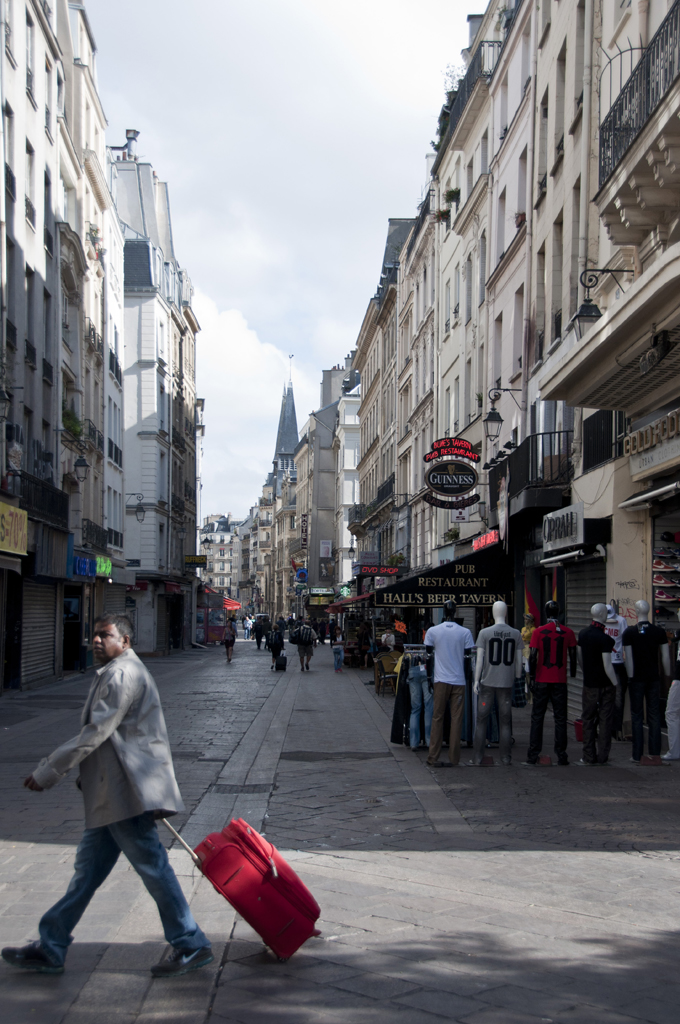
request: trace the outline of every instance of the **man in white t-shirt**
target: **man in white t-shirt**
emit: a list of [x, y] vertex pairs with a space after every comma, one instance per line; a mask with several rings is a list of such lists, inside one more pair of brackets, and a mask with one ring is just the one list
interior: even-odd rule
[[471, 632], [454, 621], [456, 606], [450, 600], [444, 607], [444, 622], [428, 629], [424, 641], [429, 654], [434, 652], [434, 704], [429, 751], [427, 765], [442, 765], [439, 760], [443, 739], [443, 725], [445, 710], [448, 702], [451, 715], [451, 729], [449, 739], [449, 761], [452, 766], [458, 765], [460, 757], [460, 746], [465, 694], [465, 677], [464, 662], [465, 652], [475, 647]]
[[611, 661], [618, 681], [616, 687], [612, 734], [617, 739], [623, 739], [622, 731], [625, 699], [628, 686], [628, 678], [625, 667], [622, 640], [623, 634], [627, 626], [626, 619], [619, 615], [613, 605], [607, 604], [607, 619], [605, 625], [605, 634], [611, 637], [615, 643], [614, 649], [611, 653]]

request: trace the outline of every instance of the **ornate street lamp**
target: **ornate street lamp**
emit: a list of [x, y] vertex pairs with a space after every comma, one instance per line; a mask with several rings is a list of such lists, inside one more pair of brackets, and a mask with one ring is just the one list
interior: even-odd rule
[[89, 464], [82, 454], [81, 454], [75, 462], [74, 467], [76, 478], [79, 483], [84, 483], [87, 477], [89, 469]]

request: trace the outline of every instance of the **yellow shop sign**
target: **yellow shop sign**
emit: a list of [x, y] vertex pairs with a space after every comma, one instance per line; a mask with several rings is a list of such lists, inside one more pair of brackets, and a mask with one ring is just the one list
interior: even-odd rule
[[23, 555], [27, 554], [27, 543], [28, 519], [27, 512], [16, 507], [0, 502], [0, 551]]

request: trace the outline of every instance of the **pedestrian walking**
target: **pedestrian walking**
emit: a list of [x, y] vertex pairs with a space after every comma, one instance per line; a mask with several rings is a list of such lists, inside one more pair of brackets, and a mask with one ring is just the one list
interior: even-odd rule
[[616, 641], [606, 633], [607, 606], [599, 603], [591, 607], [592, 624], [579, 632], [577, 654], [583, 677], [582, 715], [583, 725], [583, 754], [578, 764], [586, 766], [603, 765], [607, 763], [611, 745], [612, 730], [615, 708], [616, 683], [617, 677], [611, 660]]
[[256, 619], [253, 628], [254, 635], [256, 643], [257, 649], [260, 650], [264, 631], [261, 619]]
[[556, 601], [550, 601], [545, 604], [546, 624], [535, 629], [532, 634], [530, 644], [530, 686], [533, 696], [529, 746], [526, 760], [522, 764], [532, 766], [538, 764], [543, 742], [543, 724], [548, 703], [552, 703], [555, 733], [554, 749], [558, 764], [564, 766], [569, 764], [567, 752], [567, 712], [568, 708], [567, 663], [572, 677], [576, 676], [576, 637], [572, 630], [558, 622], [560, 609]]
[[320, 644], [323, 645], [325, 644], [325, 640], [327, 633], [327, 622], [323, 618], [319, 624], [318, 632]]
[[458, 765], [460, 758], [460, 745], [465, 693], [465, 652], [475, 647], [470, 630], [457, 624], [454, 620], [457, 607], [450, 601], [444, 605], [444, 622], [428, 629], [424, 639], [427, 652], [435, 654], [434, 675], [433, 714], [427, 763], [432, 766], [440, 764], [439, 758], [443, 741], [443, 725], [445, 709], [448, 702], [451, 715], [451, 727], [449, 739], [449, 760], [451, 765]]
[[284, 639], [283, 632], [277, 627], [272, 633], [269, 646], [272, 654], [272, 658], [271, 671], [275, 669], [277, 659], [284, 649]]
[[228, 663], [231, 663], [232, 659], [235, 642], [237, 634], [234, 620], [230, 620], [227, 624], [225, 632], [225, 646]]
[[304, 620], [293, 632], [290, 638], [292, 643], [297, 644], [301, 667], [301, 671], [310, 670], [310, 662], [313, 655], [314, 642], [318, 639], [317, 635], [310, 624], [309, 620]]
[[39, 925], [39, 939], [22, 947], [3, 948], [2, 959], [13, 965], [41, 973], [62, 974], [73, 931], [98, 888], [104, 883], [123, 851], [157, 904], [166, 940], [174, 948], [168, 958], [151, 968], [152, 976], [163, 977], [181, 975], [209, 964], [213, 959], [210, 943], [194, 919], [156, 830], [155, 819], [179, 813], [184, 807], [175, 777], [167, 732], [157, 687], [148, 670], [132, 650], [133, 630], [128, 616], [113, 613], [96, 619], [94, 634], [94, 658], [103, 666], [96, 673], [81, 715], [81, 733], [52, 752], [23, 782], [28, 789], [41, 793], [59, 783], [73, 767], [80, 766], [78, 785], [83, 794], [86, 828], [75, 855], [75, 872], [65, 895], [43, 915]]
[[248, 615], [243, 619], [244, 633], [244, 639], [249, 640], [251, 633], [252, 622]]

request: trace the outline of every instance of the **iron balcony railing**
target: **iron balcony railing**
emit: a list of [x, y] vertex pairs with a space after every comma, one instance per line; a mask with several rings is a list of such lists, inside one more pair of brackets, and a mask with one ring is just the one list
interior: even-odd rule
[[85, 318], [85, 339], [94, 351], [101, 356], [103, 353], [103, 344], [101, 335], [98, 333], [94, 324], [90, 318]]
[[25, 361], [35, 369], [37, 365], [37, 355], [35, 346], [27, 340], [25, 340]]
[[583, 464], [582, 468], [584, 473], [623, 455], [626, 422], [624, 412], [605, 410], [601, 410], [583, 419]]
[[16, 178], [10, 166], [6, 163], [5, 166], [5, 184], [6, 192], [14, 202], [16, 198]]
[[357, 503], [350, 508], [348, 514], [348, 524], [361, 523], [365, 517], [366, 511], [366, 506], [362, 503]]
[[184, 492], [185, 498], [195, 504], [196, 500], [196, 490], [192, 486], [185, 482], [184, 487]]
[[485, 40], [481, 41], [473, 56], [465, 76], [459, 84], [456, 96], [452, 103], [447, 130], [440, 141], [439, 150], [440, 154], [445, 149], [459, 122], [476, 85], [479, 79], [489, 80], [493, 74], [502, 46], [502, 41]]
[[102, 433], [90, 419], [83, 420], [82, 435], [84, 441], [89, 442], [92, 446], [103, 454], [104, 450], [104, 438]]
[[108, 544], [114, 547], [123, 548], [123, 533], [108, 527], [107, 536]]
[[376, 503], [379, 504], [386, 500], [394, 494], [395, 476], [393, 473], [384, 483], [379, 486], [377, 490]]
[[17, 328], [8, 318], [6, 321], [6, 342], [7, 346], [15, 350], [17, 346]]
[[172, 432], [172, 444], [180, 450], [185, 452], [186, 448], [186, 442], [180, 431], [175, 427], [173, 425]]
[[105, 553], [108, 543], [108, 533], [107, 529], [88, 519], [82, 518], [82, 539], [83, 545], [88, 545]]
[[181, 513], [185, 512], [185, 503], [183, 499], [177, 494], [173, 493], [171, 497], [171, 506], [173, 511]]
[[290, 539], [288, 543], [288, 554], [291, 555], [303, 550], [301, 538], [296, 536]]
[[109, 370], [113, 375], [120, 386], [122, 387], [122, 370], [118, 359], [113, 349], [109, 349]]
[[25, 214], [26, 218], [34, 229], [36, 225], [36, 210], [34, 204], [28, 196], [25, 196]]
[[[15, 480], [19, 478], [20, 507], [27, 512], [30, 518], [67, 530], [69, 521], [69, 498], [67, 493], [55, 487], [51, 484], [22, 470], [20, 473], [13, 473]], [[18, 493], [15, 486], [14, 494]]]
[[53, 367], [50, 362], [43, 358], [42, 363], [42, 372], [43, 380], [53, 386]]
[[432, 208], [432, 193], [429, 188], [427, 193], [419, 208], [419, 213], [412, 231], [407, 249], [407, 258], [410, 256], [419, 235], [428, 218]]
[[601, 188], [619, 164], [627, 150], [642, 131], [650, 117], [670, 90], [680, 73], [680, 0], [676, 0], [609, 110], [600, 127], [599, 172], [599, 184]]
[[111, 438], [108, 438], [108, 458], [112, 460], [117, 466], [122, 467], [123, 461], [123, 454], [121, 449], [115, 444]]
[[535, 488], [565, 486], [570, 482], [572, 474], [572, 465], [571, 452], [573, 435], [573, 431], [557, 431], [529, 435], [508, 457], [500, 466], [492, 467], [489, 471], [489, 490], [491, 507], [496, 508], [500, 481], [509, 472], [508, 496], [512, 498], [528, 487]]

